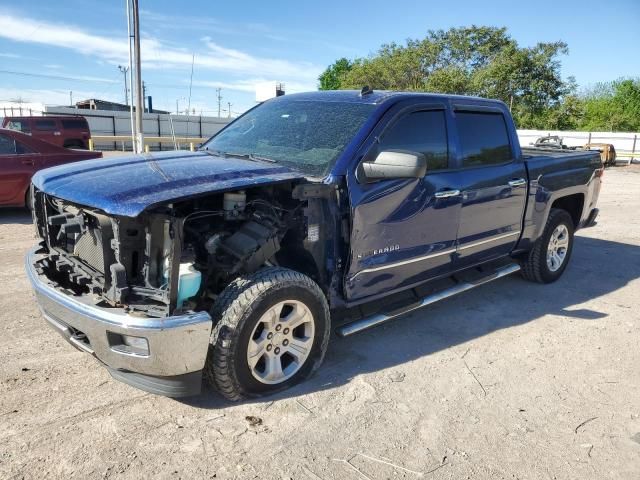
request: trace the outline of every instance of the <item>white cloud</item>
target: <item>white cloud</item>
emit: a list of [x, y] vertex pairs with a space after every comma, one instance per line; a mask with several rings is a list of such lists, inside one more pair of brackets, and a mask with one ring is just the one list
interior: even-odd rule
[[[116, 64], [128, 61], [128, 48], [126, 37], [120, 39], [88, 33], [75, 25], [57, 24], [6, 14], [0, 14], [0, 37], [19, 42], [40, 44], [68, 49]], [[204, 50], [196, 53], [194, 63], [196, 67], [242, 75], [263, 75], [285, 81], [313, 83], [322, 69], [308, 62], [295, 62], [279, 59], [260, 57], [234, 49], [227, 48], [206, 37], [202, 39]], [[186, 50], [170, 46], [155, 38], [141, 38], [141, 50], [144, 64], [142, 68], [190, 67], [193, 58], [192, 53]]]
[[4, 53], [0, 53], [0, 58], [7, 58], [16, 59], [21, 58], [21, 56], [17, 54], [11, 53], [6, 53], [2, 52]]

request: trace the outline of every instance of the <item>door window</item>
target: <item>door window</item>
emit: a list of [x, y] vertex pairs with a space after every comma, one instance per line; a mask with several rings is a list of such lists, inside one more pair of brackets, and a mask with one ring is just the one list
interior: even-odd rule
[[56, 124], [55, 120], [45, 119], [38, 119], [40, 120], [35, 120], [35, 127], [37, 130], [46, 131], [51, 131], [56, 129]]
[[380, 150], [400, 149], [424, 154], [427, 160], [427, 175], [430, 171], [448, 169], [448, 148], [445, 115], [444, 110], [414, 111], [403, 117], [384, 133], [380, 145]]
[[16, 155], [16, 146], [15, 141], [11, 137], [4, 135], [0, 135], [0, 155]]
[[456, 120], [463, 159], [463, 167], [472, 167], [506, 163], [512, 160], [511, 148], [509, 141], [509, 137], [503, 115], [499, 113], [473, 112], [456, 112]]

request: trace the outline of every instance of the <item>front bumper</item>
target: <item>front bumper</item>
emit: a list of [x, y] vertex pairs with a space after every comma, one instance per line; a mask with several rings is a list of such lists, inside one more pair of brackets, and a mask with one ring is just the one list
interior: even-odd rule
[[[82, 296], [72, 296], [56, 289], [48, 279], [35, 270], [34, 263], [40, 257], [37, 246], [27, 254], [25, 261], [26, 272], [35, 292], [36, 299], [47, 322], [76, 348], [92, 355], [106, 366], [114, 378], [150, 392], [170, 396], [185, 396], [200, 393], [201, 375], [207, 356], [212, 325], [211, 317], [205, 312], [197, 312], [164, 318], [153, 318], [134, 316], [119, 309], [98, 307]], [[146, 338], [148, 343], [148, 354], [140, 354], [123, 350], [120, 340], [122, 335]]]

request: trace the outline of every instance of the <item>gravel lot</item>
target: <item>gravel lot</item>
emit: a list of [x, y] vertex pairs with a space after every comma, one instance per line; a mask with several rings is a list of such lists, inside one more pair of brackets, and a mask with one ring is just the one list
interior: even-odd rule
[[431, 478], [588, 479], [639, 479], [640, 470], [640, 167], [608, 169], [600, 200], [601, 215], [597, 227], [579, 232], [570, 268], [556, 284], [544, 286], [527, 283], [516, 275], [493, 283], [356, 336], [332, 341], [325, 364], [314, 378], [295, 389], [264, 401], [230, 404], [211, 391], [186, 402], [146, 394], [116, 381], [88, 355], [78, 352], [45, 325], [34, 302], [23, 268], [23, 254], [34, 241], [29, 215], [19, 210], [0, 210], [0, 316], [3, 332], [0, 338], [0, 478], [124, 478], [397, 479]]

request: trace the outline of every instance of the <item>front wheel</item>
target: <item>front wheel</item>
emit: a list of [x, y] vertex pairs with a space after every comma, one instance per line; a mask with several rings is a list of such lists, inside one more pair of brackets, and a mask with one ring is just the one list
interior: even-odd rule
[[213, 306], [211, 314], [215, 324], [204, 375], [227, 399], [235, 401], [245, 398], [265, 395], [288, 388], [311, 375], [319, 366], [325, 354], [330, 334], [330, 319], [328, 305], [323, 293], [317, 284], [307, 276], [291, 270], [277, 267], [262, 269], [254, 274], [238, 278], [225, 288]]
[[555, 281], [562, 275], [568, 264], [572, 253], [574, 237], [574, 227], [572, 218], [566, 210], [552, 209], [549, 215], [542, 235], [535, 243], [533, 248], [522, 261], [522, 275], [528, 280], [540, 283], [550, 283]]

